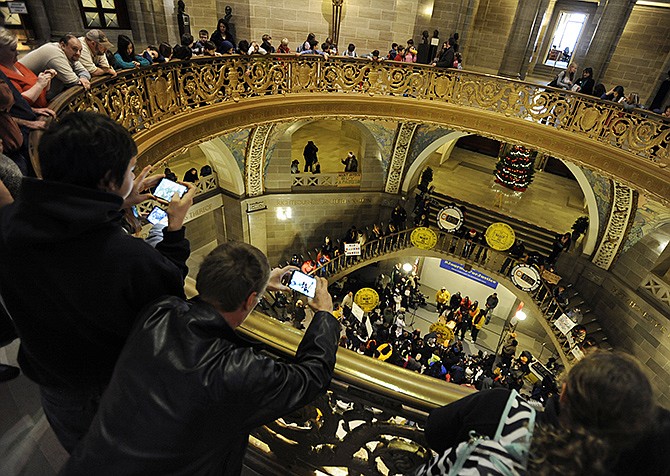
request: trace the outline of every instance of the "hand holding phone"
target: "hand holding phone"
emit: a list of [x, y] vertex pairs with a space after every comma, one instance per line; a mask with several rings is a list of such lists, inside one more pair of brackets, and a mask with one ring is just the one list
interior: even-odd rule
[[176, 192], [181, 199], [188, 190], [188, 187], [173, 181], [166, 178], [163, 178], [158, 185], [154, 191], [153, 194], [156, 199], [165, 203], [170, 203]]
[[317, 283], [315, 278], [307, 275], [295, 269], [288, 277], [288, 287], [293, 290], [298, 292], [310, 298], [315, 298], [316, 286]]
[[151, 224], [156, 225], [158, 224], [168, 226], [168, 215], [166, 211], [157, 206], [156, 205], [148, 216], [147, 219]]
[[167, 231], [177, 231], [182, 228], [185, 218], [193, 202], [196, 190], [196, 186], [189, 185], [185, 186], [187, 190], [186, 194], [180, 197], [178, 192], [174, 192], [171, 196], [172, 199], [169, 204], [167, 209], [168, 219], [168, 224]]

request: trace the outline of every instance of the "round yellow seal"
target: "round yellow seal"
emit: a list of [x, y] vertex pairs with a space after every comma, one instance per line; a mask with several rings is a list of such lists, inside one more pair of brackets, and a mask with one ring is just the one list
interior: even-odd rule
[[411, 233], [410, 240], [413, 246], [422, 249], [432, 249], [436, 245], [437, 241], [437, 237], [436, 233], [432, 230], [426, 227], [418, 227]]
[[370, 288], [362, 288], [356, 293], [354, 297], [354, 301], [363, 311], [368, 312], [374, 310], [379, 303], [380, 299], [378, 293], [374, 289]]
[[515, 243], [515, 232], [508, 224], [500, 222], [490, 224], [485, 233], [485, 237], [488, 244], [493, 250], [503, 251], [508, 249]]

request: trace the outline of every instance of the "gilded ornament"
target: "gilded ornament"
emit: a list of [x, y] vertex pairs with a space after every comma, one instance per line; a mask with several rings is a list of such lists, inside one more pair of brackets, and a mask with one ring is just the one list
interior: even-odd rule
[[515, 243], [515, 232], [508, 224], [500, 222], [490, 224], [485, 233], [485, 237], [488, 244], [492, 249], [499, 251], [504, 251], [510, 248]]
[[412, 245], [418, 248], [428, 250], [434, 248], [437, 243], [437, 236], [435, 232], [429, 228], [425, 227], [419, 227], [414, 230], [411, 234], [410, 239]]

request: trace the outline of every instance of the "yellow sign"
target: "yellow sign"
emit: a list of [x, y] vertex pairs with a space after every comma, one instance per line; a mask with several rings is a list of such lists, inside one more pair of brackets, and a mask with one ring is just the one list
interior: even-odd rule
[[410, 240], [413, 246], [422, 249], [433, 249], [437, 242], [437, 237], [436, 233], [432, 230], [426, 227], [418, 227], [411, 233]]
[[493, 250], [503, 251], [509, 249], [515, 242], [515, 233], [513, 229], [505, 223], [499, 222], [490, 225], [485, 232], [485, 237], [488, 244]]
[[452, 329], [445, 324], [446, 323], [438, 321], [430, 325], [429, 329], [429, 333], [436, 333], [436, 341], [440, 344], [444, 346], [448, 345], [453, 340], [455, 335]]
[[374, 289], [370, 288], [362, 288], [355, 294], [354, 298], [354, 302], [365, 312], [369, 312], [375, 309], [379, 303], [380, 299], [378, 293]]

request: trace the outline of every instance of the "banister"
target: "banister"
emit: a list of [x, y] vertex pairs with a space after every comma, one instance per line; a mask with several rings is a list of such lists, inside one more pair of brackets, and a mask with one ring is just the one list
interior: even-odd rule
[[[51, 104], [59, 113], [83, 109], [100, 111], [119, 121], [135, 135], [142, 154], [147, 154], [157, 138], [171, 147], [161, 149], [162, 156], [226, 131], [280, 119], [275, 112], [269, 113], [267, 109], [284, 107], [290, 116], [299, 108], [301, 117], [320, 117], [330, 114], [346, 116], [348, 112], [327, 99], [347, 98], [349, 113], [356, 117], [355, 108], [368, 117], [393, 118], [444, 125], [525, 144], [577, 163], [583, 163], [667, 201], [670, 197], [670, 174], [665, 168], [670, 162], [670, 124], [653, 114], [639, 110], [626, 111], [619, 105], [580, 94], [469, 71], [440, 69], [421, 65], [335, 57], [326, 61], [321, 58], [287, 55], [254, 57], [234, 55], [173, 62], [121, 73], [114, 79], [94, 82], [89, 93], [75, 87], [58, 96]], [[211, 127], [201, 127], [202, 137], [193, 137], [193, 127], [179, 137], [179, 127], [189, 113], [196, 113], [200, 123], [214, 121]], [[153, 151], [148, 157], [155, 161], [160, 154]], [[243, 113], [230, 115], [243, 104]], [[385, 97], [385, 102], [376, 101], [377, 97]], [[368, 103], [368, 108], [357, 107]]]

